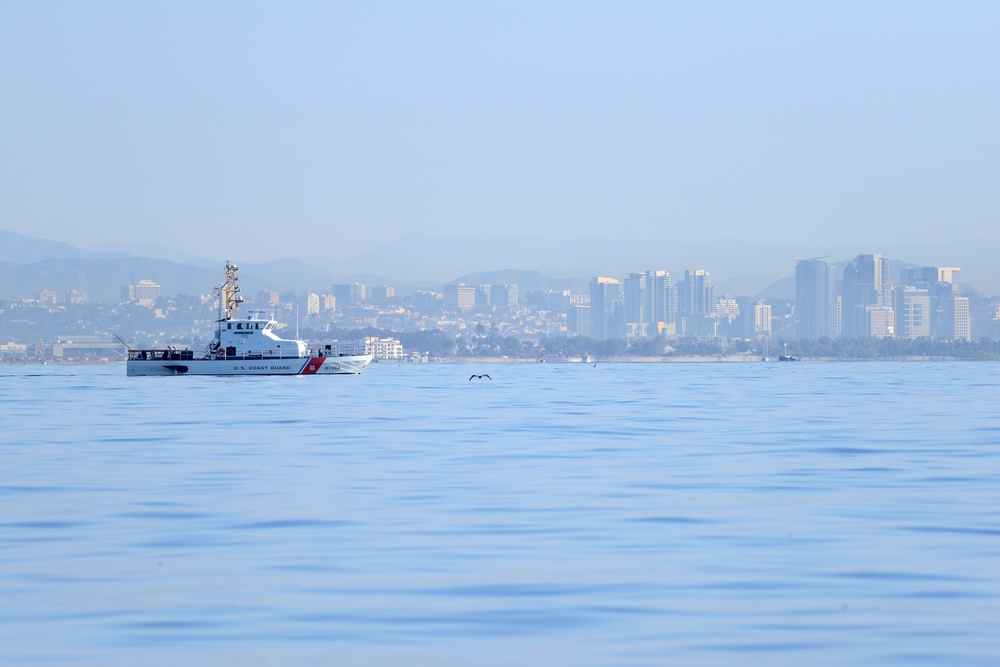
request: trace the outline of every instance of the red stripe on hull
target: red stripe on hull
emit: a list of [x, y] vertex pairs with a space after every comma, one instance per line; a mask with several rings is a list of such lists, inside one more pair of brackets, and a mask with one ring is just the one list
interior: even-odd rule
[[310, 358], [299, 373], [302, 374], [316, 374], [325, 361], [325, 358]]

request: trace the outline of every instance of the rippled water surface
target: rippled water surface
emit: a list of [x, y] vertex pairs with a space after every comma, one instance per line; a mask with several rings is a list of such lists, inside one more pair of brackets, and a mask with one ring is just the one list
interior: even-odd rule
[[[126, 378], [124, 366], [0, 367], [0, 664], [7, 665], [457, 665], [1000, 664], [1000, 363], [804, 363], [407, 365], [375, 364], [358, 377], [208, 378]], [[489, 372], [493, 380], [468, 380], [473, 373]]]

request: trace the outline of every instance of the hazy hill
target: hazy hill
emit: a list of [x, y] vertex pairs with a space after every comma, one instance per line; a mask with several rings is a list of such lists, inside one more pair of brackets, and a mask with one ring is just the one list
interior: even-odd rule
[[[794, 269], [796, 257], [825, 257], [841, 266], [860, 253], [879, 252], [891, 260], [890, 279], [898, 281], [901, 266], [961, 266], [958, 281], [985, 294], [1000, 294], [1000, 241], [890, 244], [876, 247], [814, 247], [774, 244], [754, 244], [732, 240], [707, 243], [673, 243], [661, 240], [581, 239], [546, 241], [531, 239], [477, 239], [461, 237], [408, 236], [386, 244], [377, 249], [351, 257], [236, 261], [241, 267], [241, 286], [249, 296], [260, 290], [328, 292], [332, 284], [359, 282], [369, 285], [389, 284], [402, 296], [417, 289], [440, 290], [445, 283], [465, 282], [469, 284], [516, 283], [524, 292], [551, 289], [587, 294], [589, 279], [596, 274], [620, 278], [630, 272], [666, 268], [677, 283], [686, 269], [704, 268], [711, 273], [721, 295], [794, 298]], [[224, 257], [181, 262], [87, 252], [64, 242], [40, 240], [0, 229], [0, 296], [25, 297], [44, 289], [88, 291], [94, 300], [118, 299], [120, 286], [145, 278], [161, 283], [165, 295], [209, 293], [220, 280]]]
[[30, 296], [44, 289], [57, 291], [60, 301], [64, 292], [71, 289], [87, 292], [91, 301], [119, 301], [122, 286], [136, 283], [140, 280], [152, 280], [160, 284], [164, 295], [196, 295], [213, 292], [213, 287], [223, 281], [220, 271], [211, 272], [200, 268], [151, 258], [94, 259], [84, 258], [55, 258], [24, 264], [9, 262], [0, 263], [0, 294], [5, 298]]
[[[30, 263], [0, 262], [0, 298], [27, 298], [44, 289], [56, 291], [61, 301], [64, 292], [73, 289], [87, 293], [92, 301], [119, 301], [122, 286], [134, 284], [141, 280], [152, 280], [160, 285], [164, 296], [214, 294], [214, 288], [224, 281], [224, 264], [211, 266], [140, 257], [122, 258], [52, 258]], [[247, 298], [253, 298], [260, 289], [285, 293], [299, 291], [329, 292], [333, 282], [364, 282], [372, 276], [354, 276], [343, 278], [326, 275], [300, 263], [286, 261], [279, 267], [248, 264], [240, 266], [240, 287]], [[385, 281], [365, 283], [380, 284]]]
[[60, 258], [83, 257], [89, 254], [68, 243], [39, 239], [8, 231], [0, 230], [0, 262], [12, 262], [25, 263], [34, 262], [45, 259]]

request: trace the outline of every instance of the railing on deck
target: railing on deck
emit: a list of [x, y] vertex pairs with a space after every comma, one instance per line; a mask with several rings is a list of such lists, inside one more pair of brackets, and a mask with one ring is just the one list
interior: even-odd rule
[[359, 344], [349, 344], [325, 345], [315, 351], [318, 356], [327, 357], [350, 356], [362, 356], [370, 353], [369, 346], [360, 342]]
[[135, 360], [177, 361], [194, 360], [194, 353], [190, 350], [142, 350], [130, 349], [128, 352], [128, 360]]
[[[284, 353], [280, 350], [251, 350], [240, 352], [233, 348], [219, 350], [203, 358], [229, 360], [249, 360], [302, 358], [298, 354]], [[195, 360], [193, 350], [141, 350], [133, 349], [128, 351], [128, 360], [176, 361]], [[308, 356], [329, 357], [358, 356], [369, 354], [367, 344], [346, 344], [344, 345], [324, 345], [318, 349], [309, 351]]]

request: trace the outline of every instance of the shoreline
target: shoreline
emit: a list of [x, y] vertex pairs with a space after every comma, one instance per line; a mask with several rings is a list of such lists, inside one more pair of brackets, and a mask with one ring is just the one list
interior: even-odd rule
[[[563, 365], [609, 363], [646, 363], [651, 364], [674, 363], [745, 363], [772, 364], [867, 362], [936, 362], [957, 361], [980, 362], [1000, 361], [994, 358], [965, 358], [949, 356], [911, 356], [873, 357], [800, 357], [793, 362], [781, 361], [775, 358], [764, 361], [758, 358], [741, 355], [692, 355], [688, 356], [654, 357], [641, 357], [625, 356], [584, 360], [579, 358], [559, 359], [550, 358], [543, 361], [531, 358], [478, 357], [450, 357], [432, 358], [426, 361], [412, 361], [408, 359], [376, 359], [372, 363], [409, 364], [424, 364], [429, 363], [446, 364], [450, 363], [461, 364], [533, 364], [542, 363]], [[81, 366], [104, 365], [125, 365], [125, 360], [89, 359], [59, 360], [47, 359], [43, 361], [17, 360], [0, 360], [0, 366]]]

